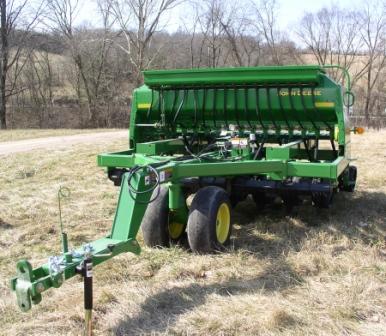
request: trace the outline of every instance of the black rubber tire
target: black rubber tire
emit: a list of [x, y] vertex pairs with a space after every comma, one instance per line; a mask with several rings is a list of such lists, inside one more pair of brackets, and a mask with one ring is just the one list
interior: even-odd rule
[[[168, 187], [161, 187], [159, 191], [158, 197], [151, 203], [148, 206], [142, 221], [141, 228], [144, 241], [146, 246], [151, 247], [170, 247], [170, 242], [168, 230], [168, 215], [169, 211], [168, 206]], [[151, 199], [156, 196], [157, 188], [153, 192]]]
[[[171, 242], [176, 243], [185, 235], [185, 229], [179, 238], [171, 239], [169, 233], [169, 222], [168, 191], [168, 187], [161, 186], [158, 197], [152, 202], [148, 206], [141, 224], [142, 235], [146, 246], [151, 247], [169, 247]], [[156, 188], [151, 197], [152, 200], [158, 192]]]
[[312, 194], [312, 202], [315, 207], [322, 209], [327, 209], [331, 206], [333, 198], [333, 191], [329, 192], [316, 192]]
[[348, 175], [349, 173], [349, 179], [350, 185], [346, 186], [344, 189], [345, 191], [350, 192], [354, 192], [356, 184], [357, 174], [357, 167], [355, 166], [349, 166], [349, 170]]
[[[339, 189], [342, 191], [348, 192], [352, 192], [354, 191], [356, 186], [357, 172], [357, 167], [355, 166], [349, 166], [345, 171], [339, 178]], [[344, 180], [346, 179], [347, 177], [348, 183], [349, 184], [345, 184]]]
[[229, 227], [229, 231], [225, 240], [222, 244], [219, 242], [216, 235], [216, 222], [218, 210], [221, 204], [226, 203], [228, 207], [229, 211], [231, 211], [231, 204], [227, 193], [222, 188], [214, 186], [209, 186], [201, 189], [197, 192], [192, 202], [189, 213], [187, 228], [188, 239], [191, 250], [196, 253], [209, 253], [218, 250], [222, 250], [229, 242], [232, 228], [231, 221]]

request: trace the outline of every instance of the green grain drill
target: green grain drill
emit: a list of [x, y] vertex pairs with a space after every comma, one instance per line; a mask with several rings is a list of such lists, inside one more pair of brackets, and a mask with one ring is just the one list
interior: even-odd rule
[[129, 146], [125, 151], [98, 155], [98, 165], [106, 168], [108, 176], [120, 189], [118, 205], [110, 234], [72, 251], [68, 251], [66, 238], [63, 234], [63, 254], [49, 258], [49, 262], [35, 269], [27, 260], [20, 260], [17, 265], [17, 276], [11, 280], [11, 287], [16, 293], [19, 306], [25, 312], [41, 301], [42, 292], [52, 287], [60, 287], [64, 281], [78, 274], [88, 277], [92, 267], [124, 252], [141, 253], [136, 237], [141, 226], [145, 245], [166, 247], [187, 237], [192, 252], [205, 253], [223, 249], [230, 239], [232, 225], [231, 218], [232, 208], [250, 194], [259, 207], [270, 200], [272, 195], [280, 196], [287, 207], [291, 207], [304, 197], [310, 197], [314, 206], [327, 209], [337, 191], [354, 191], [357, 169], [350, 165], [350, 132], [362, 132], [361, 128], [351, 128], [346, 115], [353, 102], [347, 70], [338, 67], [345, 77], [346, 88], [331, 80], [322, 66], [282, 66], [276, 67], [231, 68], [153, 71], [144, 71], [145, 84], [134, 91], [131, 108]]

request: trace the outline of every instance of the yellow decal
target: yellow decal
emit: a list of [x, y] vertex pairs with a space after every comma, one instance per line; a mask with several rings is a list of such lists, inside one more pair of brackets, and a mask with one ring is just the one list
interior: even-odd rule
[[320, 108], [331, 108], [335, 106], [334, 102], [315, 102], [315, 107]]
[[150, 108], [151, 103], [150, 105], [150, 103], [138, 103], [137, 108], [140, 109], [146, 109]]
[[339, 129], [338, 125], [335, 125], [334, 128], [334, 140], [337, 141], [338, 141], [339, 137]]

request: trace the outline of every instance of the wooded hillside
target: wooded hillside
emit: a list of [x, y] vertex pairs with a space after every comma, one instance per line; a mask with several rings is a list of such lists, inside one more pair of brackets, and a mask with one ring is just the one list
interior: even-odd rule
[[[76, 24], [79, 12], [86, 0], [1, 1], [0, 98], [0, 128], [38, 127], [43, 128], [71, 127], [127, 127], [132, 89], [142, 84], [141, 70], [148, 69], [296, 64], [338, 64], [349, 69], [352, 77], [353, 90], [357, 98], [352, 114], [356, 121], [378, 127], [386, 124], [386, 1], [370, 1], [355, 9], [332, 6], [315, 13], [304, 13], [299, 16], [298, 23], [286, 31], [282, 31], [277, 18], [281, 3], [274, 0], [242, 0], [237, 2], [218, 0], [189, 1], [169, 0], [98, 0], [98, 18], [94, 19], [95, 24]], [[180, 28], [172, 33], [168, 27], [171, 11], [178, 6], [183, 8]], [[332, 76], [338, 81], [343, 80], [340, 72], [331, 72]]]

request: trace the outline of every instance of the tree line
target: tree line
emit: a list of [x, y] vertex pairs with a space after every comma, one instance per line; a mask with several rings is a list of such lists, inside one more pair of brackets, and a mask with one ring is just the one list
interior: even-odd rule
[[[278, 19], [281, 4], [275, 0], [241, 0], [237, 1], [215, 0], [95, 0], [98, 18], [93, 18], [92, 23], [79, 24], [77, 18], [86, 0], [0, 0], [0, 128], [29, 127], [127, 127], [131, 90], [143, 83], [142, 71], [148, 69], [184, 68], [300, 64], [337, 64], [348, 69], [352, 78], [352, 88], [358, 98], [352, 116], [369, 125], [378, 126], [386, 124], [386, 1], [366, 1], [358, 8], [342, 8], [336, 5], [325, 7], [316, 12], [303, 13], [299, 20], [283, 32]], [[180, 27], [174, 32], [170, 32], [170, 16], [179, 7], [181, 14]], [[331, 70], [330, 74], [336, 81], [345, 81], [340, 71]]]

